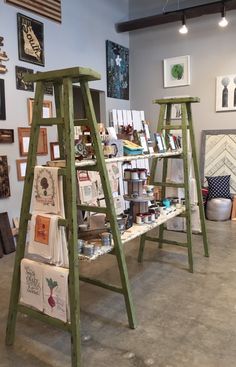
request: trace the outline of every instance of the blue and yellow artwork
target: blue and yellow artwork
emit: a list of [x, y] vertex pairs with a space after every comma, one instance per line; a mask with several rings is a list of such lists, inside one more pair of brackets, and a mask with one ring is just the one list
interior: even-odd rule
[[111, 41], [107, 40], [106, 43], [106, 48], [107, 70], [107, 96], [113, 98], [123, 99], [128, 100], [129, 98], [129, 49]]

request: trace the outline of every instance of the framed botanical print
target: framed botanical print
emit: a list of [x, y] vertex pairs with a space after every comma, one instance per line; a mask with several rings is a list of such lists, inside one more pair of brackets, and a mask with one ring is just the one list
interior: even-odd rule
[[[30, 133], [31, 129], [29, 128], [20, 127], [18, 128], [18, 132], [19, 148], [20, 156], [24, 157], [28, 155], [29, 146], [30, 138]], [[37, 151], [37, 155], [47, 155], [48, 153], [47, 133], [47, 128], [40, 128], [39, 138]]]
[[5, 103], [5, 94], [4, 79], [0, 79], [0, 120], [6, 120], [6, 116]]
[[36, 64], [41, 66], [45, 66], [44, 55], [44, 27], [43, 23], [19, 13], [17, 13], [17, 19], [18, 41], [18, 45], [19, 59], [26, 62]]

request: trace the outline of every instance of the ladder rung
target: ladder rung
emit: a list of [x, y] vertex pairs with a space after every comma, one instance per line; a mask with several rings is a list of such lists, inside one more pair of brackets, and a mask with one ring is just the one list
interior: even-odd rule
[[185, 188], [185, 184], [183, 183], [166, 182], [165, 182], [154, 182], [153, 185], [157, 186], [166, 187], [181, 188]]
[[92, 284], [96, 286], [98, 286], [112, 291], [123, 294], [124, 293], [122, 288], [115, 285], [105, 283], [99, 280], [83, 276], [80, 275], [79, 279], [82, 281]]
[[41, 126], [48, 126], [59, 125], [63, 125], [64, 123], [64, 118], [60, 117], [60, 118], [55, 117], [53, 118], [42, 118], [38, 120], [37, 124]]
[[[183, 126], [181, 125], [161, 125], [160, 128], [162, 130], [182, 130]], [[187, 126], [187, 130], [189, 127], [190, 126]]]
[[74, 122], [74, 126], [90, 126], [90, 123], [88, 119], [75, 119]]
[[53, 317], [47, 315], [39, 311], [35, 310], [32, 308], [19, 304], [18, 304], [17, 308], [19, 312], [20, 312], [36, 319], [43, 321], [52, 325], [58, 328], [66, 331], [70, 331], [71, 330], [71, 326], [69, 323], [65, 323], [62, 321]]
[[[145, 240], [147, 241], [163, 243], [173, 245], [184, 247], [188, 247], [188, 244], [186, 243], [181, 243], [173, 240], [169, 240], [165, 239], [161, 240], [158, 238], [147, 236], [145, 236]], [[174, 232], [173, 230], [172, 232]]]
[[82, 211], [87, 211], [99, 213], [103, 213], [107, 214], [108, 210], [106, 207], [99, 207], [95, 206], [83, 205], [79, 204], [78, 203], [77, 208]]
[[[67, 226], [68, 222], [66, 219], [60, 218], [62, 219], [58, 219], [58, 226]], [[30, 212], [28, 215], [28, 220], [31, 220], [32, 216], [32, 215]], [[42, 213], [42, 217], [43, 215], [45, 213]]]
[[86, 171], [99, 171], [99, 169], [97, 165], [97, 164], [93, 165], [89, 165], [77, 166], [76, 167], [77, 170]]

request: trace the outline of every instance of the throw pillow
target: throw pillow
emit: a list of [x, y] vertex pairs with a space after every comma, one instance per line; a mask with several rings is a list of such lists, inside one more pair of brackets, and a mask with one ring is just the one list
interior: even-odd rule
[[208, 200], [212, 199], [213, 198], [227, 198], [231, 199], [230, 188], [230, 175], [225, 175], [227, 176], [216, 176], [206, 177], [206, 178], [208, 182]]

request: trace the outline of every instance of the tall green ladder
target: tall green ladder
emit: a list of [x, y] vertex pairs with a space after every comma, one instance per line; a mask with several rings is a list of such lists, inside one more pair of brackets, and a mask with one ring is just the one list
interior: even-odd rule
[[[18, 312], [25, 314], [67, 331], [71, 333], [71, 345], [72, 367], [81, 367], [80, 356], [80, 313], [79, 280], [87, 282], [123, 294], [130, 328], [135, 328], [136, 324], [134, 307], [131, 295], [126, 263], [117, 222], [113, 199], [101, 143], [95, 114], [88, 82], [100, 79], [100, 74], [88, 68], [78, 67], [65, 69], [39, 73], [24, 77], [28, 81], [36, 82], [36, 88], [27, 164], [26, 174], [23, 193], [20, 220], [19, 232], [12, 283], [6, 334], [6, 345], [12, 345], [14, 341], [16, 322]], [[47, 127], [57, 125], [58, 138], [60, 150], [60, 158], [65, 160], [65, 168], [60, 168], [59, 174], [63, 175], [64, 185], [65, 219], [60, 220], [59, 224], [66, 227], [68, 243], [69, 265], [69, 282], [70, 322], [66, 323], [46, 315], [30, 307], [20, 304], [19, 300], [20, 286], [20, 265], [25, 253], [25, 247], [28, 223], [30, 219], [30, 207], [35, 166], [40, 126]], [[78, 209], [106, 214], [110, 222], [113, 236], [115, 254], [117, 259], [121, 282], [120, 286], [104, 283], [98, 280], [85, 277], [79, 274], [79, 265], [77, 245], [78, 234], [77, 217]], [[74, 126], [89, 126], [93, 142], [96, 158], [94, 166], [84, 166], [82, 170], [99, 170], [106, 203], [105, 208], [77, 204], [77, 192], [76, 171], [74, 147]], [[44, 92], [46, 83], [52, 83], [54, 88], [56, 118], [42, 118]], [[86, 112], [86, 119], [74, 119], [73, 88], [73, 83], [79, 83]]]
[[[142, 235], [140, 241], [140, 245], [138, 257], [138, 261], [142, 263], [145, 243], [146, 240], [160, 243], [158, 244], [161, 249], [164, 243], [184, 247], [188, 249], [188, 255], [189, 271], [193, 272], [192, 236], [191, 204], [190, 199], [189, 170], [188, 147], [188, 130], [190, 139], [191, 146], [193, 167], [196, 183], [201, 228], [201, 232], [203, 240], [204, 249], [204, 253], [207, 258], [209, 256], [207, 235], [206, 230], [205, 218], [202, 195], [201, 190], [200, 177], [197, 159], [196, 148], [191, 107], [191, 103], [201, 102], [199, 98], [190, 98], [180, 98], [158, 99], [153, 102], [160, 105], [160, 111], [157, 129], [157, 133], [170, 132], [170, 130], [182, 130], [182, 153], [175, 157], [183, 160], [184, 182], [181, 183], [167, 182], [168, 159], [172, 158], [174, 157], [167, 157], [163, 158], [162, 181], [156, 181], [156, 174], [158, 162], [158, 158], [154, 158], [152, 162], [150, 179], [150, 183], [161, 188], [161, 195], [162, 199], [166, 197], [166, 187], [184, 188], [185, 192], [185, 205], [186, 209], [184, 213], [179, 215], [186, 218], [186, 228], [187, 242], [181, 243], [177, 241], [165, 239], [164, 234], [165, 227], [162, 224], [159, 228], [159, 238], [149, 236], [145, 234]], [[177, 125], [172, 123], [171, 118], [171, 112], [175, 104], [181, 104], [181, 124]]]

